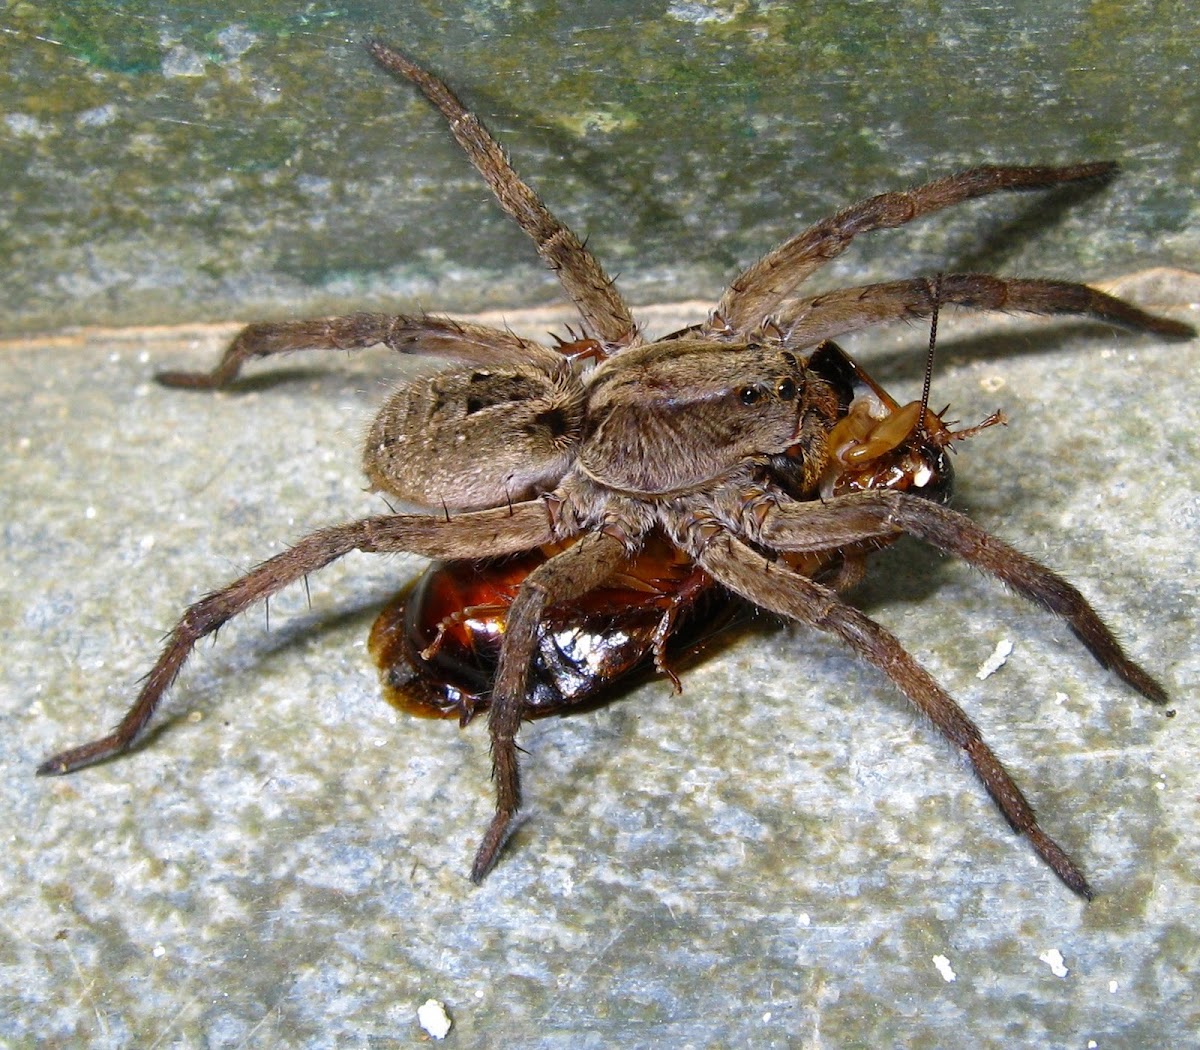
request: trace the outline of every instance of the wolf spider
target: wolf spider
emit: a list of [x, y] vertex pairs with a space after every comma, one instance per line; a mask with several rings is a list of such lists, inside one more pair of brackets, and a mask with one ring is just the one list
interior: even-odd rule
[[[438, 374], [406, 383], [387, 400], [368, 432], [363, 465], [375, 491], [432, 508], [428, 514], [390, 513], [319, 530], [186, 609], [122, 723], [108, 736], [52, 756], [38, 768], [42, 774], [63, 774], [130, 749], [197, 642], [249, 607], [351, 551], [412, 553], [443, 559], [494, 558], [576, 538], [529, 574], [509, 608], [488, 717], [497, 809], [476, 853], [470, 877], [481, 882], [498, 858], [521, 802], [516, 736], [526, 711], [531, 655], [547, 609], [583, 596], [620, 574], [651, 535], [661, 535], [725, 588], [774, 613], [833, 634], [888, 677], [965, 755], [1006, 818], [1071, 889], [1089, 899], [1093, 892], [1078, 866], [1039, 826], [1032, 808], [966, 714], [888, 631], [842, 600], [836, 590], [861, 576], [864, 552], [906, 533], [965, 559], [1063, 618], [1098, 661], [1156, 704], [1167, 699], [1162, 685], [1130, 659], [1082, 595], [1062, 578], [932, 499], [885, 489], [822, 498], [820, 486], [840, 408], [828, 382], [809, 365], [811, 351], [838, 334], [885, 322], [929, 316], [939, 303], [975, 309], [1087, 315], [1105, 322], [1169, 336], [1193, 335], [1188, 325], [1157, 317], [1081, 284], [969, 274], [896, 281], [797, 298], [795, 288], [863, 232], [896, 226], [978, 196], [1111, 178], [1117, 166], [1101, 162], [1058, 167], [980, 167], [854, 204], [785, 241], [735, 278], [704, 323], [647, 343], [624, 301], [595, 257], [519, 177], [492, 136], [440, 80], [381, 42], [367, 46], [379, 66], [417, 86], [448, 121], [452, 133], [506, 211], [529, 236], [582, 315], [584, 334], [552, 349], [500, 330], [427, 316], [368, 314], [246, 327], [209, 373], [169, 372], [157, 377], [167, 386], [212, 389], [229, 385], [248, 360], [303, 349], [359, 349], [379, 343], [401, 353], [447, 358], [455, 363]], [[839, 564], [828, 585], [802, 570], [814, 553]], [[913, 427], [935, 425], [923, 405]]]
[[[716, 644], [723, 631], [747, 619], [747, 602], [715, 583], [702, 569], [656, 530], [621, 571], [584, 595], [548, 608], [538, 627], [524, 701], [524, 718], [531, 719], [602, 702], [650, 667], [670, 679], [678, 695], [683, 687], [673, 667]], [[435, 561], [382, 610], [372, 628], [367, 646], [378, 667], [385, 698], [396, 707], [418, 717], [456, 718], [463, 727], [489, 707], [509, 610], [527, 576], [562, 548], [558, 545], [497, 559]], [[822, 500], [866, 489], [897, 489], [945, 504], [951, 499], [954, 473], [948, 446], [1005, 419], [997, 412], [973, 428], [954, 429], [934, 415], [916, 427], [928, 401], [937, 326], [936, 310], [932, 317], [925, 389], [921, 401], [902, 406], [835, 343], [826, 340], [807, 360], [807, 369], [829, 385], [838, 398], [838, 421], [829, 433], [830, 454], [818, 488]], [[821, 582], [846, 573], [884, 543], [876, 538], [861, 547], [786, 555], [789, 567]]]

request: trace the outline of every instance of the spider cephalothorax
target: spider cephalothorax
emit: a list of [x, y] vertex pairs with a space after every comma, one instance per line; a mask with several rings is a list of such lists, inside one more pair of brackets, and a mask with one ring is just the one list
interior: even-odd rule
[[885, 454], [937, 452], [939, 419], [921, 403], [912, 412], [886, 410], [887, 426], [862, 421], [846, 398], [847, 376], [826, 339], [889, 320], [929, 316], [941, 305], [1078, 315], [1167, 335], [1191, 335], [1189, 326], [1157, 317], [1081, 284], [964, 274], [893, 282], [804, 297], [793, 294], [800, 283], [863, 232], [893, 226], [977, 196], [1111, 177], [1114, 164], [976, 168], [903, 192], [883, 194], [851, 206], [791, 238], [734, 279], [705, 323], [649, 343], [598, 261], [519, 178], [490, 134], [441, 81], [381, 43], [368, 48], [380, 66], [416, 84], [445, 116], [456, 139], [576, 303], [585, 325], [583, 336], [550, 349], [505, 331], [422, 316], [359, 315], [245, 328], [211, 373], [164, 373], [166, 385], [213, 389], [233, 381], [246, 360], [300, 349], [387, 346], [398, 352], [447, 358], [453, 365], [401, 387], [382, 409], [366, 438], [365, 471], [377, 491], [434, 508], [427, 514], [387, 514], [319, 530], [186, 610], [129, 712], [113, 734], [49, 758], [39, 772], [66, 773], [130, 748], [197, 641], [243, 610], [352, 550], [413, 552], [435, 558], [482, 559], [537, 551], [507, 604], [488, 713], [498, 810], [476, 853], [471, 877], [480, 881], [494, 865], [521, 800], [516, 735], [532, 705], [531, 666], [551, 613], [648, 571], [677, 551], [683, 568], [639, 646], [657, 656], [672, 627], [672, 588], [717, 585], [771, 612], [832, 633], [877, 667], [964, 753], [1009, 821], [1075, 892], [1092, 895], [1083, 873], [1038, 824], [1032, 809], [968, 717], [887, 631], [839, 598], [837, 589], [859, 577], [868, 551], [906, 533], [960, 556], [1064, 618], [1098, 660], [1151, 700], [1164, 701], [1163, 687], [1127, 656], [1077, 589], [933, 498], [878, 479], [924, 476], [907, 466], [885, 471]]

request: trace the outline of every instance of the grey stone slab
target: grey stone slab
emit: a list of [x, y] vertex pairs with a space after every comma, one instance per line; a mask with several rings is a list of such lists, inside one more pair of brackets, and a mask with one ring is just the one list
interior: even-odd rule
[[[973, 571], [907, 542], [880, 555], [855, 601], [895, 632], [964, 705], [1101, 894], [1090, 906], [1072, 897], [1010, 831], [959, 759], [881, 678], [827, 639], [763, 622], [685, 675], [683, 696], [654, 680], [601, 710], [532, 724], [523, 732], [529, 813], [502, 864], [481, 889], [465, 878], [470, 855], [491, 810], [485, 730], [407, 718], [381, 702], [364, 641], [377, 606], [420, 568], [419, 559], [350, 557], [278, 600], [230, 625], [187, 666], [146, 746], [119, 760], [61, 779], [35, 779], [39, 759], [114, 724], [182, 606], [313, 528], [384, 508], [361, 490], [357, 444], [373, 408], [403, 368], [384, 352], [262, 365], [239, 392], [210, 396], [167, 391], [148, 381], [155, 367], [209, 363], [231, 329], [90, 331], [3, 345], [0, 580], [2, 802], [8, 828], [0, 869], [0, 1041], [8, 1045], [185, 1046], [392, 1046], [418, 1042], [417, 1006], [441, 998], [455, 1021], [447, 1046], [800, 1045], [1185, 1045], [1200, 1025], [1197, 1005], [1196, 584], [1199, 343], [1168, 344], [1075, 322], [945, 318], [935, 396], [968, 421], [1002, 406], [1012, 420], [960, 449], [958, 507], [1077, 582], [1172, 693], [1174, 718], [1154, 709], [1095, 666], [1064, 628]], [[853, 350], [902, 399], [918, 392], [926, 333], [917, 326], [854, 339]], [[1198, 279], [1160, 272], [1121, 284], [1123, 295], [1197, 323]], [[974, 674], [1002, 638], [1014, 644], [1006, 665], [984, 681]], [[511, 313], [512, 326], [537, 336], [557, 318]], [[659, 331], [703, 315], [654, 313]]]
[[[290, 361], [217, 398], [166, 392], [148, 381], [155, 367], [209, 362], [234, 328], [206, 322], [356, 309], [504, 309], [511, 324], [535, 336], [572, 318], [520, 309], [560, 298], [425, 105], [372, 68], [358, 44], [374, 33], [410, 48], [478, 108], [550, 204], [590, 241], [634, 301], [710, 300], [740, 264], [847, 201], [974, 164], [1121, 159], [1125, 175], [1094, 198], [997, 200], [859, 243], [820, 278], [833, 285], [972, 267], [1097, 281], [1155, 264], [1197, 267], [1197, 21], [1173, 4], [908, 5], [643, 3], [298, 5], [252, 0], [237, 6], [138, 3], [9, 4], [0, 15], [1, 346], [0, 789], [9, 828], [0, 866], [0, 1044], [20, 1046], [397, 1046], [420, 1041], [415, 1010], [430, 996], [448, 1003], [453, 1046], [1188, 1045], [1198, 1017], [1196, 719], [1197, 349], [1070, 323], [945, 320], [935, 395], [968, 421], [1002, 406], [1012, 421], [961, 448], [957, 506], [1078, 583], [1173, 694], [1170, 719], [1099, 671], [1065, 630], [965, 567], [906, 543], [880, 555], [855, 602], [892, 628], [964, 705], [1101, 892], [1091, 906], [1072, 898], [1011, 833], [959, 760], [880, 678], [826, 639], [762, 622], [686, 674], [681, 698], [656, 680], [603, 709], [526, 728], [528, 815], [501, 867], [480, 890], [464, 874], [491, 805], [484, 729], [410, 720], [380, 700], [364, 642], [376, 609], [422, 566], [418, 559], [351, 557], [272, 603], [270, 627], [253, 611], [195, 655], [145, 746], [124, 759], [56, 781], [31, 776], [41, 757], [114, 724], [182, 606], [316, 526], [384, 509], [362, 491], [357, 446], [373, 408], [403, 371], [388, 355]], [[850, 346], [902, 398], [919, 391], [924, 331], [873, 332]], [[1125, 282], [1124, 294], [1197, 323], [1197, 279], [1168, 271]], [[698, 304], [640, 313], [660, 332], [704, 315]], [[974, 673], [1003, 638], [1015, 646], [1004, 668], [981, 682]], [[68, 331], [64, 325], [183, 323], [193, 329]]]

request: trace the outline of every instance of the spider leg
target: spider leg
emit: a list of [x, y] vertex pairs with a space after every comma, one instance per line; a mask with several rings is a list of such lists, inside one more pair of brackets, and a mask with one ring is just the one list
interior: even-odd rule
[[531, 237], [541, 258], [557, 275], [566, 293], [575, 302], [591, 333], [608, 343], [623, 345], [633, 342], [637, 332], [631, 313], [597, 259], [571, 231], [553, 215], [539, 197], [518, 175], [501, 148], [476, 115], [469, 112], [441, 80], [418, 66], [401, 53], [375, 40], [366, 47], [380, 67], [415, 84], [447, 120], [452, 134], [487, 183], [504, 211]]
[[981, 167], [959, 172], [907, 191], [883, 193], [850, 206], [806, 229], [777, 247], [741, 273], [724, 292], [709, 327], [743, 332], [759, 327], [793, 288], [830, 260], [843, 253], [855, 236], [876, 229], [900, 227], [922, 216], [977, 197], [1001, 191], [1035, 190], [1069, 183], [1112, 178], [1118, 166], [1110, 161], [1058, 167]]
[[458, 514], [448, 519], [421, 515], [402, 515], [373, 517], [319, 530], [261, 564], [231, 584], [189, 606], [173, 630], [158, 660], [144, 681], [140, 693], [115, 730], [104, 737], [51, 756], [36, 771], [42, 775], [67, 773], [128, 750], [135, 743], [197, 642], [249, 607], [352, 551], [377, 552], [411, 552], [434, 558], [467, 558], [516, 553], [549, 541], [554, 536], [543, 501], [533, 500], [509, 508]]
[[359, 350], [381, 343], [400, 353], [444, 357], [482, 364], [509, 365], [543, 361], [552, 369], [560, 363], [560, 353], [506, 331], [437, 317], [359, 313], [351, 315], [288, 322], [252, 324], [241, 330], [227, 347], [218, 365], [209, 372], [169, 371], [157, 373], [156, 379], [165, 386], [194, 389], [215, 389], [229, 386], [248, 360], [303, 350]]
[[602, 532], [585, 534], [577, 543], [545, 562], [527, 577], [509, 610], [488, 720], [498, 809], [478, 848], [470, 876], [475, 883], [481, 883], [496, 862], [521, 802], [519, 765], [515, 740], [526, 708], [530, 664], [537, 646], [539, 625], [547, 608], [559, 602], [567, 601], [597, 587], [627, 563], [631, 554], [624, 543], [610, 535]]
[[712, 542], [699, 554], [700, 565], [722, 584], [764, 608], [838, 636], [855, 651], [886, 674], [906, 696], [955, 745], [965, 753], [977, 775], [1014, 830], [1027, 836], [1037, 852], [1068, 887], [1089, 901], [1094, 894], [1084, 875], [1063, 849], [1041, 829], [1033, 809], [1007, 771], [982, 738], [978, 727], [890, 632], [838, 597], [836, 593], [776, 562], [768, 562], [757, 552], [732, 537]]
[[1124, 301], [1081, 284], [1048, 280], [1006, 279], [984, 274], [950, 274], [940, 276], [935, 297], [933, 282], [922, 277], [840, 290], [784, 303], [772, 318], [789, 346], [799, 348], [877, 324], [928, 317], [936, 306], [952, 305], [975, 310], [1016, 311], [1047, 315], [1086, 315], [1111, 324], [1173, 336], [1194, 336], [1192, 326], [1149, 314]]
[[773, 506], [752, 538], [768, 547], [788, 551], [817, 550], [874, 537], [893, 537], [904, 532], [960, 557], [997, 578], [1028, 599], [1061, 617], [1102, 666], [1116, 673], [1138, 692], [1155, 703], [1165, 703], [1168, 698], [1164, 687], [1126, 654], [1117, 640], [1082, 594], [1061, 576], [993, 536], [965, 515], [909, 493], [874, 491], [847, 495], [827, 504], [790, 503]]

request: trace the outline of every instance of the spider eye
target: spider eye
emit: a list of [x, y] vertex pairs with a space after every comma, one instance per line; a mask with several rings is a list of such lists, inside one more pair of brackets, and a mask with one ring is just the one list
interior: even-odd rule
[[738, 392], [738, 397], [741, 404], [747, 406], [751, 406], [755, 404], [760, 400], [761, 394], [757, 388], [753, 386], [747, 386], [742, 388]]
[[795, 381], [789, 377], [780, 380], [776, 387], [776, 395], [780, 400], [789, 401], [795, 398], [797, 390]]

